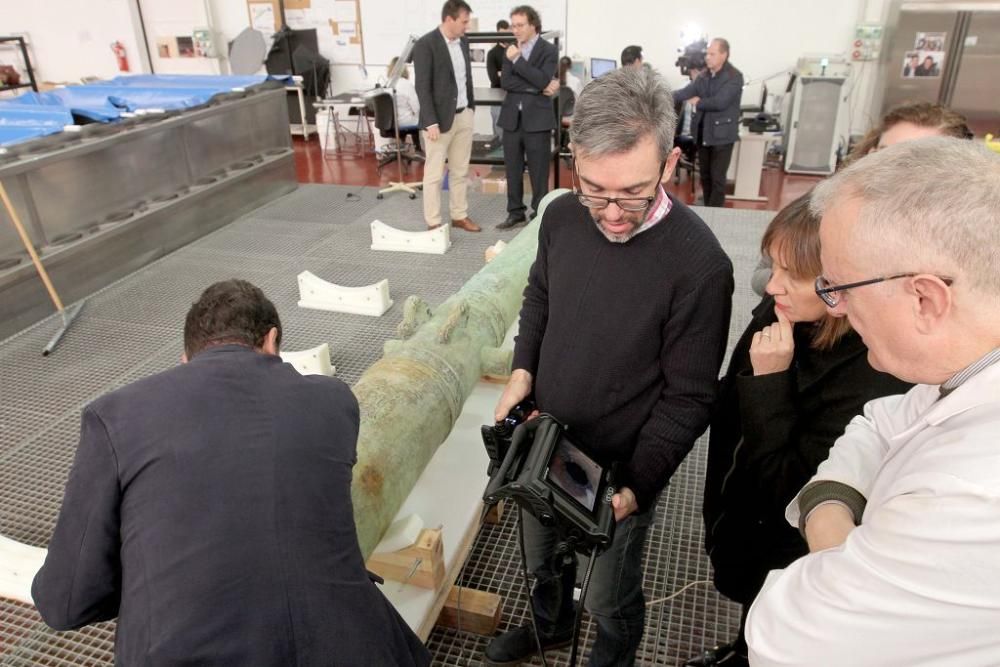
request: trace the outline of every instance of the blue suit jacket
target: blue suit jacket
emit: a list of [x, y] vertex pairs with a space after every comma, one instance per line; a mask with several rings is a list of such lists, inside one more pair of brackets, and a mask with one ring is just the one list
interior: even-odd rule
[[358, 402], [344, 382], [322, 376], [302, 376], [278, 358], [233, 344], [206, 349], [185, 364], [144, 379], [102, 397], [84, 409], [80, 441], [47, 557], [31, 589], [42, 619], [60, 631], [118, 617], [115, 664], [132, 665], [428, 665], [427, 651], [368, 577], [357, 541], [350, 491], [359, 421]]
[[558, 51], [554, 45], [539, 37], [533, 48], [529, 59], [519, 58], [514, 63], [504, 55], [501, 79], [501, 86], [507, 91], [497, 123], [498, 127], [511, 131], [518, 129], [518, 113], [520, 104], [521, 121], [520, 128], [527, 132], [550, 131], [555, 127], [556, 120], [552, 97], [546, 96], [541, 92], [554, 78], [558, 62]]

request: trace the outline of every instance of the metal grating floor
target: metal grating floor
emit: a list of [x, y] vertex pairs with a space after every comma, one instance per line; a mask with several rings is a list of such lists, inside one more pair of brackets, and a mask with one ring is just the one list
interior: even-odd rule
[[[76, 444], [81, 407], [103, 393], [178, 363], [184, 315], [201, 290], [213, 281], [239, 276], [259, 285], [275, 303], [285, 324], [285, 349], [302, 349], [328, 341], [338, 376], [352, 384], [381, 353], [383, 342], [393, 337], [405, 297], [416, 293], [433, 306], [442, 302], [482, 266], [484, 249], [498, 239], [511, 239], [516, 232], [497, 232], [492, 226], [505, 217], [505, 198], [470, 191], [470, 215], [486, 229], [482, 234], [452, 233], [453, 248], [444, 256], [371, 252], [369, 224], [374, 218], [403, 229], [422, 230], [421, 203], [396, 194], [376, 201], [374, 188], [302, 184], [298, 190], [255, 211], [94, 294], [54, 354], [44, 359], [39, 353], [60, 323], [54, 316], [0, 343], [0, 534], [32, 545], [45, 546], [50, 537]], [[702, 552], [701, 492], [707, 442], [703, 438], [678, 472], [660, 502], [656, 524], [650, 532], [645, 559], [647, 600], [660, 599], [691, 582], [709, 578], [709, 566]], [[710, 585], [692, 587], [676, 598], [650, 608], [639, 663], [646, 665], [676, 665], [702, 648], [728, 638], [738, 623], [738, 607], [721, 599]], [[109, 622], [66, 634], [46, 628], [32, 607], [0, 599], [0, 666], [71, 665], [111, 665], [115, 625]], [[504, 597], [503, 628], [528, 619], [522, 594], [514, 512], [508, 512], [502, 525], [486, 527], [475, 543], [462, 582], [467, 586], [497, 592]], [[728, 209], [698, 209], [733, 259], [737, 281], [730, 341], [735, 341], [757, 300], [749, 289], [749, 279], [758, 257], [757, 242], [771, 213]], [[299, 309], [296, 275], [306, 269], [341, 285], [364, 285], [388, 277], [394, 306], [380, 318]], [[438, 665], [477, 665], [487, 638], [436, 628], [428, 643]], [[588, 622], [582, 637], [589, 646], [593, 631]], [[569, 652], [560, 652], [554, 664], [565, 664]]]

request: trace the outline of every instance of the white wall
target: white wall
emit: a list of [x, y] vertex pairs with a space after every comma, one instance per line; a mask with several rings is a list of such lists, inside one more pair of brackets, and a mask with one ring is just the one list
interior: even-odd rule
[[[570, 4], [568, 20], [568, 53], [575, 58], [582, 58], [588, 67], [590, 57], [618, 59], [623, 48], [631, 43], [642, 46], [647, 62], [662, 72], [672, 86], [677, 87], [686, 83], [675, 63], [680, 50], [689, 40], [681, 40], [681, 32], [693, 23], [708, 37], [725, 37], [731, 44], [731, 62], [741, 70], [747, 82], [794, 68], [799, 57], [808, 53], [847, 54], [854, 35], [854, 28], [869, 4], [883, 2], [879, 0], [758, 0], [752, 3], [738, 0], [707, 2], [687, 2], [646, 0], [622, 5], [628, 11], [610, 12], [607, 0], [573, 0]], [[782, 92], [787, 79], [780, 77], [768, 83], [770, 91]], [[854, 125], [856, 129], [868, 110], [855, 104]]]
[[[693, 23], [709, 36], [724, 36], [731, 42], [733, 63], [740, 68], [748, 81], [793, 68], [801, 55], [808, 53], [847, 53], [858, 21], [881, 22], [888, 11], [889, 0], [758, 0], [752, 4], [741, 0], [720, 0], [697, 2], [638, 0], [620, 4], [621, 11], [611, 11], [607, 0], [568, 0], [566, 53], [589, 62], [591, 56], [617, 59], [623, 46], [634, 43], [642, 45], [648, 61], [663, 73], [674, 87], [685, 83], [674, 63], [682, 45], [681, 30]], [[116, 73], [115, 62], [108, 45], [116, 39], [125, 43], [134, 71], [140, 71], [139, 46], [130, 10], [137, 0], [49, 0], [29, 2], [22, 0], [0, 0], [0, 15], [5, 16], [5, 30], [31, 32], [41, 78], [53, 80], [75, 80], [84, 75], [111, 76]], [[181, 33], [210, 22], [218, 35], [218, 46], [224, 53], [227, 42], [249, 25], [246, 0], [141, 0], [151, 43], [155, 47], [156, 30], [175, 26]], [[852, 133], [865, 132], [880, 105], [878, 63], [855, 63], [850, 105]], [[368, 68], [367, 78], [358, 66], [333, 64], [331, 74], [335, 92], [371, 86], [384, 69], [375, 63]], [[154, 67], [159, 72], [216, 72], [226, 64], [198, 59], [157, 60], [154, 47]], [[484, 68], [474, 68], [475, 85], [488, 85]], [[770, 83], [770, 90], [784, 90], [781, 77]], [[412, 31], [420, 34], [434, 26], [413, 26]]]
[[[140, 44], [134, 27], [130, 10], [131, 0], [5, 0], [0, 0], [0, 14], [3, 18], [2, 33], [7, 34], [28, 33], [32, 50], [33, 62], [38, 80], [78, 82], [84, 76], [112, 77], [118, 74], [115, 57], [110, 48], [111, 42], [122, 41], [133, 72], [141, 71]], [[0, 60], [11, 60], [5, 50]]]

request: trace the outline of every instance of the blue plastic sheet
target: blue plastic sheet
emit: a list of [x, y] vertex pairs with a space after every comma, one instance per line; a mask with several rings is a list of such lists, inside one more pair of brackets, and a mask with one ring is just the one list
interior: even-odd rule
[[[0, 146], [60, 131], [64, 125], [73, 124], [73, 115], [100, 122], [119, 120], [123, 114], [143, 109], [171, 110], [186, 109], [206, 104], [216, 95], [260, 84], [269, 79], [287, 81], [290, 76], [157, 75], [131, 75], [85, 85], [69, 86], [42, 93], [27, 93], [9, 100], [0, 101]], [[37, 123], [28, 121], [33, 114]]]
[[38, 137], [61, 132], [65, 126], [73, 123], [72, 113], [62, 107], [21, 104], [0, 104], [0, 145], [7, 145]]
[[268, 79], [268, 75], [252, 75], [236, 76], [214, 75], [173, 75], [169, 74], [159, 75], [139, 74], [141, 75], [119, 76], [106, 81], [96, 82], [92, 85], [162, 87], [216, 88], [218, 92], [228, 91], [237, 88], [244, 88], [262, 83]]

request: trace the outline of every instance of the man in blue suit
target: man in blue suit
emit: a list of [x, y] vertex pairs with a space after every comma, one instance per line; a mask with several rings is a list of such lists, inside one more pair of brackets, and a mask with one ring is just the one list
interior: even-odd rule
[[503, 131], [503, 146], [507, 188], [507, 219], [498, 225], [497, 229], [508, 229], [524, 225], [528, 220], [523, 199], [523, 174], [526, 157], [532, 190], [531, 214], [538, 210], [539, 203], [548, 191], [548, 185], [552, 132], [557, 124], [551, 95], [558, 91], [558, 83], [553, 84], [558, 64], [558, 52], [555, 46], [541, 38], [541, 21], [536, 9], [522, 4], [511, 11], [511, 28], [517, 42], [507, 48], [501, 78], [501, 86], [507, 91], [497, 124]]
[[366, 571], [356, 535], [350, 490], [359, 424], [359, 407], [347, 384], [324, 376], [303, 376], [277, 356], [283, 330], [275, 308], [259, 289], [244, 281], [230, 280], [210, 286], [188, 312], [184, 329], [184, 364], [118, 389], [84, 408], [80, 440], [45, 563], [34, 579], [31, 594], [45, 623], [60, 631], [118, 617], [114, 659], [118, 665], [428, 665], [429, 653], [380, 592]]

